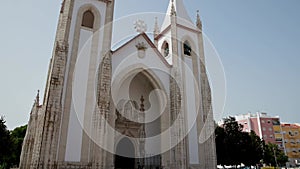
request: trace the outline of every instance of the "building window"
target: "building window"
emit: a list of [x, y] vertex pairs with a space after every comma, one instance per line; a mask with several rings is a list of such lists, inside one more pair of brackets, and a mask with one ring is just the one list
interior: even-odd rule
[[267, 138], [267, 135], [265, 135], [262, 137]]
[[269, 128], [269, 131], [272, 131], [272, 128]]
[[162, 52], [165, 58], [166, 57], [169, 55], [170, 48], [169, 50], [169, 44], [166, 42], [165, 41], [162, 47]]
[[277, 119], [272, 121], [273, 125], [280, 125], [279, 119], [278, 121]]
[[270, 138], [273, 138], [273, 135], [270, 135]]
[[188, 41], [185, 41], [183, 45], [184, 50], [184, 54], [190, 56], [191, 56], [192, 49], [191, 46]]
[[263, 131], [266, 131], [266, 129], [267, 128], [263, 127]]
[[87, 11], [83, 14], [82, 22], [82, 26], [85, 27], [93, 29], [94, 25], [94, 14], [89, 10]]
[[269, 125], [271, 122], [269, 119], [268, 121]]
[[262, 123], [265, 123], [264, 119], [263, 121], [262, 119]]

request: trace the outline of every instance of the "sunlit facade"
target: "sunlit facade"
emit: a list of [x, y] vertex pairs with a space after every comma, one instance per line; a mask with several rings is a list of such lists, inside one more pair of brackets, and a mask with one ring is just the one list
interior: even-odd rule
[[237, 115], [236, 117], [236, 121], [237, 119], [238, 123], [243, 125], [243, 131], [245, 132], [249, 132], [253, 131], [262, 139], [266, 141], [266, 143], [271, 143], [276, 144], [278, 145], [280, 149], [284, 150], [283, 137], [283, 135], [281, 131], [280, 119], [278, 116], [272, 117], [274, 116], [270, 116], [266, 113], [262, 112], [257, 112], [256, 114], [252, 114], [250, 113], [242, 115]]
[[298, 124], [292, 124], [284, 123], [282, 124], [281, 125], [282, 131], [284, 138], [285, 152], [288, 157], [289, 157], [289, 165], [292, 166], [300, 165], [300, 125]]

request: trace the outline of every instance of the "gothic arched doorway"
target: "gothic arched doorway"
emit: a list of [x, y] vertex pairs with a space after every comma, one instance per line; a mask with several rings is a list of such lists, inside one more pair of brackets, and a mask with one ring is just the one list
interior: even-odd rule
[[135, 149], [133, 143], [127, 138], [123, 138], [118, 144], [116, 149], [115, 162], [115, 169], [134, 169], [135, 167]]
[[[117, 154], [115, 157], [115, 169], [134, 169], [138, 168], [138, 165], [145, 167], [143, 168], [157, 167], [161, 166], [161, 156], [159, 155], [152, 157], [157, 152], [161, 152], [161, 141], [160, 134], [162, 131], [162, 119], [166, 119], [168, 117], [164, 106], [167, 104], [166, 93], [163, 92], [160, 81], [156, 77], [154, 72], [149, 72], [146, 70], [140, 70], [131, 74], [122, 79], [117, 83], [113, 83], [116, 85], [113, 96], [118, 104], [116, 106], [116, 118], [115, 123], [116, 135], [123, 135], [135, 139], [136, 143], [135, 155], [130, 155], [129, 157], [137, 157], [133, 159], [122, 157], [119, 152], [119, 147], [124, 140], [116, 142]], [[145, 138], [157, 137], [155, 139], [147, 141], [140, 138]], [[129, 152], [129, 146], [124, 146]], [[128, 157], [128, 152], [127, 151], [125, 156]], [[126, 140], [132, 144], [128, 138]], [[127, 163], [134, 164], [129, 166]], [[162, 72], [155, 72], [160, 73]]]

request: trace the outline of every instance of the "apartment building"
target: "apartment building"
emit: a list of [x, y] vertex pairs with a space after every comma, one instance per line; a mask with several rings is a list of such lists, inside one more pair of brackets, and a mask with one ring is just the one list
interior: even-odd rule
[[285, 151], [286, 154], [289, 158], [289, 165], [292, 166], [300, 166], [300, 124], [296, 124], [282, 123], [281, 126], [282, 132], [284, 137]]
[[277, 116], [273, 117], [264, 112], [258, 112], [255, 114], [251, 114], [251, 113], [240, 115], [235, 116], [236, 119], [238, 123], [243, 125], [243, 131], [248, 132], [253, 131], [262, 139], [269, 143], [277, 144], [282, 150], [284, 150], [283, 137], [283, 135], [281, 131], [280, 118]]

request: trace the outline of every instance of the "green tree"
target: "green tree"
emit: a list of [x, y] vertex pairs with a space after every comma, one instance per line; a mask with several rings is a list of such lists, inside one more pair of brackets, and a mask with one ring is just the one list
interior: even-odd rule
[[12, 165], [17, 166], [18, 166], [20, 160], [20, 156], [22, 148], [22, 144], [26, 133], [27, 127], [27, 125], [19, 127], [18, 127], [11, 131], [10, 135], [13, 146], [12, 149], [11, 157], [11, 161]]
[[6, 123], [4, 119], [1, 115], [0, 120], [0, 169], [7, 169], [13, 166], [18, 166], [22, 147], [22, 145], [26, 132], [27, 126], [28, 125], [15, 128], [14, 130], [10, 132], [7, 128]]
[[225, 142], [226, 133], [225, 132], [224, 128], [222, 127], [217, 126], [216, 131], [215, 129], [216, 149], [217, 157], [217, 161], [219, 165], [226, 165], [230, 164], [228, 162], [229, 160], [228, 155], [226, 149], [227, 151], [227, 146]]
[[6, 121], [5, 121], [3, 116], [1, 116], [0, 119], [0, 169], [4, 169], [9, 168], [10, 164], [10, 158], [12, 143], [11, 144], [10, 134], [9, 129], [8, 131], [6, 124], [5, 126]]
[[288, 158], [284, 153], [283, 151], [279, 149], [279, 148], [276, 144], [268, 143], [269, 144], [264, 144], [264, 155], [263, 159], [265, 164], [272, 166], [285, 166], [286, 162], [288, 162]]
[[218, 164], [223, 166], [226, 165], [234, 165], [236, 166], [242, 163], [248, 166], [254, 166], [258, 164], [263, 156], [263, 141], [252, 131], [251, 133], [243, 132], [243, 126], [239, 124], [232, 116], [228, 118], [224, 119], [224, 123], [223, 127], [217, 127], [215, 132], [216, 138], [216, 147]]
[[250, 142], [248, 146], [247, 147], [247, 151], [246, 156], [243, 163], [247, 166], [254, 166], [258, 164], [263, 158], [263, 146], [264, 141], [260, 139], [260, 137], [256, 135], [257, 134], [253, 131], [251, 131], [249, 135]]
[[230, 162], [230, 165], [237, 165], [241, 164], [241, 157], [242, 159], [241, 149], [243, 146], [243, 140], [241, 139], [242, 135], [241, 134], [243, 127], [243, 126], [237, 123], [234, 117], [230, 117], [224, 120], [224, 129], [226, 134], [225, 141], [225, 145], [227, 145], [226, 149], [228, 158], [228, 162]]
[[223, 165], [239, 165], [241, 162], [241, 149], [243, 141], [242, 142], [241, 136], [242, 138], [241, 132], [242, 134], [242, 126], [237, 123], [235, 119], [236, 118], [230, 117], [225, 119], [224, 118], [224, 123], [223, 127], [217, 127], [216, 130], [216, 142], [217, 158], [218, 164]]

